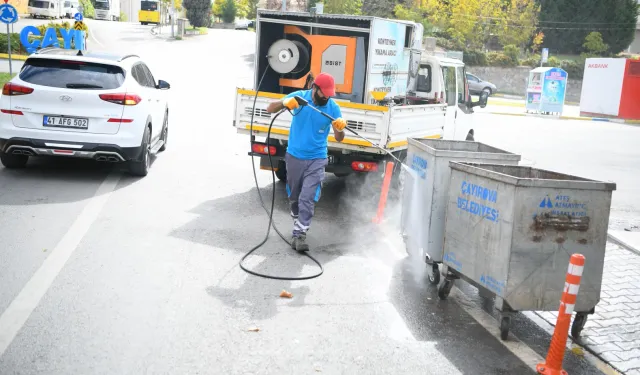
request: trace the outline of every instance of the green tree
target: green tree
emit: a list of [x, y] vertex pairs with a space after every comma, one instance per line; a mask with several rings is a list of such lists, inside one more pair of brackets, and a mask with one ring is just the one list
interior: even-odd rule
[[609, 47], [609, 53], [618, 53], [627, 48], [634, 39], [639, 7], [637, 0], [543, 0], [541, 8], [539, 26], [541, 30], [545, 35], [545, 47], [548, 47], [556, 53], [571, 53], [576, 54], [583, 50], [582, 45], [587, 35], [593, 31], [597, 31], [601, 33], [603, 40]]
[[220, 18], [222, 17], [223, 7], [225, 0], [215, 0], [213, 4], [212, 5], [212, 13], [215, 17]]
[[236, 16], [239, 18], [243, 18], [241, 19], [247, 18], [248, 14], [249, 14], [250, 6], [249, 0], [237, 0], [235, 1], [236, 11]]
[[256, 18], [257, 14], [258, 4], [259, 0], [248, 0], [249, 8], [247, 15], [247, 19], [253, 20]]
[[339, 14], [358, 15], [362, 14], [362, 9], [363, 5], [362, 0], [324, 0], [324, 13]]
[[186, 15], [189, 22], [193, 27], [205, 27], [209, 25], [211, 12], [211, 5], [210, 0], [184, 0], [183, 5], [186, 10]]
[[222, 7], [222, 18], [225, 23], [233, 23], [235, 20], [237, 12], [237, 9], [235, 0], [225, 0]]
[[597, 56], [601, 56], [610, 48], [603, 40], [601, 33], [597, 32], [590, 32], [585, 38], [585, 42], [583, 43], [583, 47], [585, 51], [588, 55]]

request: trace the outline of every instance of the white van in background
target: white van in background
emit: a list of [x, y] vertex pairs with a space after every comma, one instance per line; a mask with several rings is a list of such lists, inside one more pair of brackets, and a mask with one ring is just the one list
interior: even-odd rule
[[79, 8], [80, 4], [78, 0], [64, 0], [64, 4], [63, 4], [65, 16], [70, 19], [73, 18], [74, 15], [79, 12]]
[[34, 18], [48, 18], [55, 19], [62, 18], [65, 14], [63, 0], [29, 0], [28, 5], [28, 13]]

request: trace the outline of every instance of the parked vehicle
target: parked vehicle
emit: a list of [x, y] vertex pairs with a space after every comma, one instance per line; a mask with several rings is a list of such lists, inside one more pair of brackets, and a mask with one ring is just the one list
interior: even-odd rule
[[66, 18], [67, 18], [71, 19], [76, 13], [80, 12], [79, 8], [80, 4], [78, 0], [64, 0], [64, 11]]
[[65, 12], [63, 0], [29, 0], [28, 5], [28, 11], [32, 18], [47, 18], [56, 19], [63, 18]]
[[466, 73], [467, 80], [469, 84], [469, 90], [471, 94], [478, 95], [484, 91], [489, 96], [497, 92], [497, 88], [495, 84], [484, 80], [470, 73]]
[[[474, 106], [486, 104], [486, 97], [473, 104], [469, 95], [464, 63], [458, 60], [423, 55], [422, 48], [423, 29], [421, 24], [402, 20], [389, 20], [373, 17], [317, 14], [311, 19], [304, 13], [259, 10], [256, 22], [256, 53], [254, 86], [252, 90], [237, 88], [234, 123], [238, 133], [249, 135], [254, 143], [250, 154], [261, 158], [261, 169], [271, 169], [268, 157], [270, 153], [277, 177], [286, 180], [286, 166], [284, 160], [289, 134], [291, 115], [285, 112], [274, 121], [269, 140], [270, 147], [266, 147], [266, 136], [272, 117], [266, 110], [269, 103], [291, 92], [309, 87], [312, 77], [322, 72], [330, 72], [336, 80], [337, 101], [348, 127], [402, 159], [406, 157], [407, 139], [411, 137], [469, 140], [474, 137], [471, 121]], [[356, 173], [367, 173], [382, 170], [389, 156], [370, 143], [346, 131], [343, 142], [338, 142], [330, 132], [328, 140], [329, 163], [325, 171], [340, 176]], [[305, 30], [318, 30], [312, 35], [306, 34]], [[285, 67], [296, 67], [291, 73]]]
[[77, 50], [51, 48], [38, 51], [27, 58], [20, 73], [4, 86], [0, 100], [0, 160], [6, 168], [23, 168], [31, 157], [56, 156], [93, 159], [104, 162], [127, 162], [133, 175], [146, 176], [150, 167], [150, 155], [165, 150], [167, 146], [169, 106], [165, 90], [171, 88], [167, 82], [160, 80], [156, 81], [145, 62], [135, 55], [119, 56], [103, 54], [78, 54]]
[[95, 19], [103, 20], [118, 21], [120, 20], [120, 0], [96, 0], [94, 4], [95, 14]]
[[141, 9], [139, 12], [138, 18], [142, 25], [146, 25], [150, 23], [155, 24], [160, 24], [160, 2], [155, 0], [142, 0], [141, 3]]

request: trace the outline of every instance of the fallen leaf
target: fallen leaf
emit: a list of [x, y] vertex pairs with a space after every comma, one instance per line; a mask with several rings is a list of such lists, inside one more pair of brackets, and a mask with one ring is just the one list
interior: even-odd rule
[[253, 328], [249, 328], [248, 331], [253, 332], [258, 332], [261, 330], [257, 327], [251, 327]]
[[285, 290], [282, 290], [281, 294], [280, 292], [280, 297], [283, 298], [292, 298], [293, 294]]
[[584, 356], [584, 352], [582, 348], [578, 346], [573, 346], [571, 350], [574, 354], [580, 356]]

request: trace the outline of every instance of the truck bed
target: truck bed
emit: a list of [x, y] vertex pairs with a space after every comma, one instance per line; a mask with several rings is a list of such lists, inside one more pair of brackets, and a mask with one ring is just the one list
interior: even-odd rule
[[[407, 138], [442, 138], [445, 122], [446, 104], [395, 106], [391, 107], [336, 101], [341, 108], [343, 118], [347, 121], [348, 127], [368, 139], [390, 151], [400, 151], [407, 148]], [[238, 133], [249, 134], [255, 91], [239, 88], [236, 95], [234, 123]], [[266, 110], [268, 104], [274, 100], [281, 99], [285, 95], [260, 91], [256, 100], [253, 124], [253, 136], [265, 137], [272, 117]], [[328, 150], [349, 150], [372, 153], [383, 153], [368, 142], [347, 131], [343, 142], [337, 142], [331, 132], [328, 139]], [[288, 112], [284, 112], [275, 121], [271, 131], [271, 138], [288, 140], [291, 116]]]

